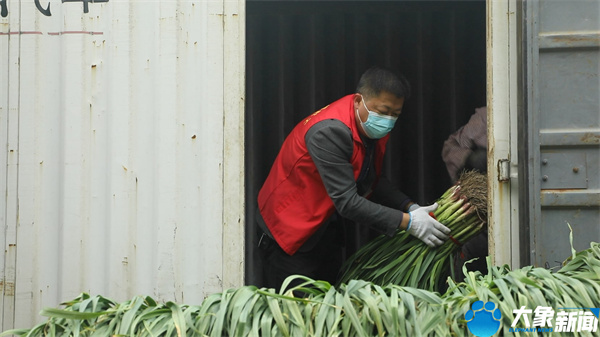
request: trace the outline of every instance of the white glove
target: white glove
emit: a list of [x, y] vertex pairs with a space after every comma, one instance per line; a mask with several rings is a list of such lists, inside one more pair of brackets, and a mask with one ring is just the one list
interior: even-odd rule
[[408, 212], [411, 212], [417, 209], [418, 208], [420, 208], [420, 205], [416, 203], [414, 203], [408, 208]]
[[434, 212], [437, 208], [439, 204], [435, 203], [432, 205], [418, 208], [410, 213], [409, 211], [410, 219], [407, 229], [407, 232], [421, 240], [430, 247], [435, 247], [441, 245], [446, 240], [447, 240], [450, 233], [450, 229], [439, 222], [429, 215], [429, 212]]

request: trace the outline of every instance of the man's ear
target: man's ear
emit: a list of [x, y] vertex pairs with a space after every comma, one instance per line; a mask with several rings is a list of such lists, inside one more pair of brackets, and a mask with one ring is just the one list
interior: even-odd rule
[[353, 100], [354, 104], [354, 108], [357, 109], [359, 107], [362, 100], [363, 99], [360, 93], [355, 93], [354, 96]]

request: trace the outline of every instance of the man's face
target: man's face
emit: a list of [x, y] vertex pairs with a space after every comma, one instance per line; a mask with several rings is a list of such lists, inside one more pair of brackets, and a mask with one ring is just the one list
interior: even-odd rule
[[[362, 122], [366, 122], [369, 115], [368, 109], [369, 110], [378, 114], [397, 118], [401, 114], [404, 102], [404, 97], [399, 98], [391, 93], [383, 91], [377, 96], [365, 99], [363, 103], [363, 96], [360, 94], [355, 94], [354, 101], [354, 108], [358, 110], [358, 114]], [[362, 135], [367, 136], [363, 128], [357, 120], [357, 125]]]

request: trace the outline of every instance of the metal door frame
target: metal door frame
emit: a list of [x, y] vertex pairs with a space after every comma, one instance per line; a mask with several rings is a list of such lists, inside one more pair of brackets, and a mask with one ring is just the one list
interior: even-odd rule
[[521, 50], [519, 35], [521, 17], [519, 1], [514, 0], [487, 0], [487, 58], [488, 156], [489, 234], [489, 250], [493, 265], [508, 265], [514, 268], [521, 266], [521, 229], [519, 225], [519, 185], [524, 183], [520, 181], [519, 162], [519, 147], [516, 138], [518, 134], [518, 125], [517, 121], [521, 107], [520, 87], [522, 70], [519, 63]]

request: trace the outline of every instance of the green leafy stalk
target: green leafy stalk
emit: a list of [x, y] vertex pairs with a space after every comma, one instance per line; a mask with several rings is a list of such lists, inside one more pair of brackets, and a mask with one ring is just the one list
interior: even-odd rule
[[442, 280], [449, 271], [448, 257], [459, 250], [462, 243], [473, 237], [483, 229], [484, 223], [481, 219], [487, 214], [485, 210], [479, 211], [475, 205], [481, 205], [486, 196], [480, 193], [487, 193], [487, 180], [484, 175], [474, 172], [464, 172], [459, 182], [445, 191], [437, 201], [439, 206], [433, 213], [434, 217], [451, 230], [451, 239], [446, 241], [441, 247], [431, 248], [405, 231], [399, 231], [392, 237], [381, 235], [362, 248], [346, 261], [342, 267], [342, 276], [337, 284], [346, 283], [353, 279], [363, 279], [383, 286], [390, 283], [402, 286], [407, 286], [431, 290], [438, 290]]
[[[512, 270], [506, 266], [488, 266], [487, 274], [465, 271], [465, 281], [460, 283], [449, 280], [449, 289], [443, 294], [422, 289], [391, 284], [382, 286], [363, 280], [353, 280], [335, 287], [326, 282], [312, 280], [303, 276], [291, 276], [286, 283], [302, 280], [301, 286], [277, 290], [245, 286], [210, 295], [200, 305], [187, 305], [170, 302], [160, 304], [148, 297], [136, 297], [123, 303], [103, 302], [100, 296], [94, 297], [84, 294], [73, 301], [64, 304], [65, 308], [43, 310], [50, 315], [47, 321], [28, 329], [10, 330], [3, 332], [0, 336], [14, 335], [35, 337], [56, 336], [66, 337], [127, 336], [143, 337], [150, 336], [284, 336], [427, 336], [460, 337], [471, 336], [464, 316], [476, 300], [495, 302], [503, 317], [497, 336], [520, 335], [509, 331], [514, 315], [511, 311], [524, 305], [533, 310], [537, 305], [554, 308], [600, 308], [600, 244], [592, 243], [589, 249], [577, 253], [569, 258], [561, 269], [555, 272], [530, 266]], [[294, 291], [302, 288], [312, 290], [303, 298], [294, 297]], [[593, 336], [595, 332], [583, 331], [568, 334], [576, 337]], [[439, 268], [448, 261], [436, 260], [428, 265], [433, 269]], [[555, 332], [538, 332], [536, 336], [554, 337]], [[422, 252], [418, 259], [425, 263], [429, 255]], [[521, 321], [516, 328], [525, 327]]]

